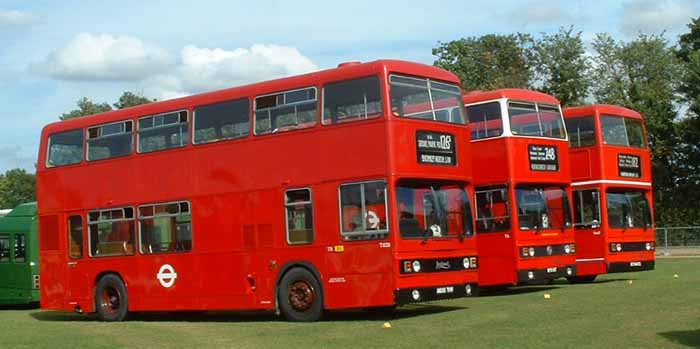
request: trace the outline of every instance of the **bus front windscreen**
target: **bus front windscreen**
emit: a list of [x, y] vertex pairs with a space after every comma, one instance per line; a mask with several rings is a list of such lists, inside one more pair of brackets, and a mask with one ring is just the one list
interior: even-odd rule
[[562, 139], [566, 138], [565, 128], [562, 116], [558, 107], [554, 105], [541, 104], [526, 102], [508, 102], [508, 111], [510, 118], [511, 130], [514, 135], [553, 138]]
[[607, 199], [607, 211], [609, 226], [612, 228], [647, 228], [651, 226], [651, 217], [650, 208], [643, 192], [637, 191], [609, 191], [606, 193]]
[[568, 195], [562, 187], [555, 186], [543, 187], [530, 187], [516, 187], [516, 196], [519, 226], [521, 230], [533, 230], [538, 231], [544, 229], [563, 229], [571, 226], [571, 215]]
[[439, 238], [471, 236], [473, 232], [471, 209], [468, 196], [463, 188], [456, 184], [445, 184], [427, 183], [419, 181], [403, 181], [398, 183], [396, 189], [397, 208], [400, 234], [404, 238]]
[[457, 124], [466, 124], [466, 119], [462, 99], [461, 89], [458, 85], [440, 82], [429, 79], [396, 75], [391, 74], [390, 79], [390, 91], [392, 111], [394, 116], [445, 122]]

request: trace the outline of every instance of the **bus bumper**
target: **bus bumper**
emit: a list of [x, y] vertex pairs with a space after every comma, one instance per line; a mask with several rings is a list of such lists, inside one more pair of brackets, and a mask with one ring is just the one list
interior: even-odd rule
[[548, 281], [563, 277], [572, 277], [576, 276], [576, 265], [566, 265], [568, 266], [546, 268], [542, 269], [526, 269], [518, 270], [518, 283], [528, 283]]
[[608, 273], [628, 272], [653, 270], [655, 267], [655, 260], [648, 260], [646, 261], [640, 261], [618, 262], [608, 263]]
[[396, 305], [399, 305], [447, 299], [461, 298], [466, 297], [476, 296], [478, 287], [477, 283], [469, 283], [467, 284], [459, 284], [439, 286], [398, 289], [395, 292]]

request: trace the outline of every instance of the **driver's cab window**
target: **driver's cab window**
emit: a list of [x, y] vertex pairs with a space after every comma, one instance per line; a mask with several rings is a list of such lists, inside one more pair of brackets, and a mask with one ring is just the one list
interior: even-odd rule
[[367, 182], [343, 185], [340, 187], [341, 233], [343, 240], [349, 240], [383, 239], [387, 237], [388, 232], [387, 217], [386, 184], [384, 181], [374, 181], [372, 182]]
[[477, 232], [493, 232], [502, 231], [510, 229], [510, 218], [508, 192], [507, 187], [504, 186], [500, 187], [491, 187], [477, 188], [476, 192], [477, 224]]
[[574, 206], [574, 226], [578, 229], [591, 228], [595, 229], [600, 227], [600, 195], [598, 190], [594, 189], [589, 189], [585, 190], [578, 190], [573, 192]]

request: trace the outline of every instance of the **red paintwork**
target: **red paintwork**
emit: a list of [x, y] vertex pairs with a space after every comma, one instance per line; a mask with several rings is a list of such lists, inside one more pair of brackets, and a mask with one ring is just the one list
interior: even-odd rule
[[[479, 286], [505, 285], [518, 283], [518, 271], [534, 269], [544, 269], [552, 267], [560, 268], [574, 265], [575, 259], [574, 254], [566, 255], [524, 258], [520, 255], [522, 247], [531, 247], [574, 243], [573, 228], [543, 230], [539, 233], [519, 230], [515, 192], [515, 187], [522, 184], [534, 184], [557, 185], [563, 186], [571, 199], [568, 146], [568, 142], [564, 139], [508, 135], [504, 134], [500, 137], [472, 140], [472, 160], [475, 187], [502, 185], [508, 185], [511, 225], [511, 229], [503, 232], [477, 233], [477, 241], [480, 264], [479, 269]], [[463, 99], [466, 105], [500, 100], [534, 102], [559, 106], [559, 102], [555, 97], [539, 92], [521, 89], [502, 89], [486, 92], [478, 91], [466, 92]], [[528, 145], [547, 145], [556, 147], [559, 160], [559, 170], [555, 172], [532, 171], [529, 164]]]
[[[410, 62], [385, 60], [361, 64], [353, 64], [323, 71], [171, 100], [50, 124], [42, 132], [37, 174], [40, 220], [59, 220], [55, 227], [47, 223], [41, 233], [46, 241], [57, 240], [59, 250], [41, 250], [42, 309], [72, 310], [78, 305], [86, 312], [94, 311], [93, 288], [100, 273], [113, 270], [126, 281], [130, 311], [204, 309], [275, 309], [276, 280], [287, 263], [307, 262], [319, 271], [326, 309], [389, 305], [394, 304], [394, 291], [399, 288], [472, 283], [477, 281], [477, 271], [459, 271], [428, 274], [399, 275], [399, 260], [411, 258], [443, 258], [477, 254], [475, 238], [456, 239], [404, 240], [399, 237], [394, 183], [401, 178], [414, 178], [456, 180], [471, 188], [471, 163], [465, 160], [453, 167], [421, 165], [417, 163], [415, 130], [447, 132], [455, 134], [459, 159], [468, 159], [470, 149], [468, 129], [460, 125], [393, 117], [389, 107], [388, 74], [396, 73], [426, 77], [459, 84], [457, 76], [441, 69]], [[372, 75], [380, 76], [383, 100], [383, 117], [328, 126], [318, 122], [312, 128], [254, 137], [252, 127], [247, 138], [200, 145], [189, 144], [182, 148], [46, 169], [47, 137], [53, 133], [171, 111], [186, 109], [191, 113], [196, 106], [244, 97], [253, 102], [254, 96], [302, 87], [317, 86], [321, 111], [322, 86], [326, 83]], [[191, 253], [90, 258], [85, 245], [84, 256], [73, 269], [68, 267], [67, 217], [72, 214], [86, 215], [92, 209], [138, 205], [188, 199], [192, 206], [193, 248]], [[390, 232], [385, 240], [341, 241], [338, 197], [340, 184], [383, 178], [387, 182]], [[311, 187], [313, 200], [315, 240], [312, 244], [289, 246], [286, 241], [284, 199], [285, 189]], [[166, 262], [174, 267], [178, 276], [173, 287], [163, 288], [155, 276]], [[242, 229], [254, 229], [257, 236], [251, 245], [244, 245]]]
[[[598, 104], [563, 109], [565, 119], [587, 116], [593, 116], [595, 122], [596, 144], [588, 147], [570, 148], [571, 160], [571, 169], [574, 189], [598, 189], [600, 193], [601, 225], [600, 229], [576, 229], [577, 267], [580, 276], [606, 274], [608, 264], [616, 262], [655, 261], [655, 251], [611, 253], [609, 247], [610, 243], [639, 242], [655, 242], [655, 235], [652, 222], [652, 228], [630, 228], [624, 229], [610, 228], [608, 224], [606, 192], [609, 188], [622, 189], [633, 189], [643, 191], [651, 209], [653, 223], [653, 200], [650, 149], [603, 144], [600, 115], [609, 115], [641, 120], [646, 135], [643, 116], [636, 111], [619, 106]], [[618, 171], [618, 161], [617, 156], [621, 153], [640, 156], [641, 178], [620, 177]], [[605, 181], [625, 181], [626, 183], [610, 183]]]

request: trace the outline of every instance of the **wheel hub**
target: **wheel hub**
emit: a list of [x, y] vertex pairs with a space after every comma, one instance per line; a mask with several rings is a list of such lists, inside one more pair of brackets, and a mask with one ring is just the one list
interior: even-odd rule
[[313, 287], [305, 281], [295, 281], [290, 287], [288, 296], [290, 304], [294, 310], [302, 312], [309, 310], [313, 306], [315, 298], [314, 291]]

